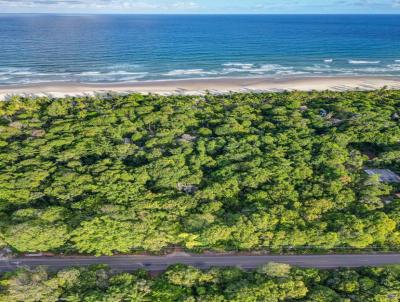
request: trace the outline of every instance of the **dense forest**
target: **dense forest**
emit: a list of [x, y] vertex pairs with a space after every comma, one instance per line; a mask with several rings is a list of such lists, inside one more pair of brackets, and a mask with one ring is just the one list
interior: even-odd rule
[[[125, 96], [73, 97], [63, 99], [14, 97], [0, 104], [0, 246], [8, 246], [17, 252], [52, 251], [62, 253], [78, 252], [96, 254], [128, 253], [138, 251], [157, 252], [167, 247], [178, 246], [194, 251], [213, 250], [269, 250], [278, 252], [296, 249], [373, 248], [397, 250], [400, 246], [400, 197], [398, 184], [380, 182], [378, 176], [368, 176], [364, 171], [365, 167], [387, 168], [400, 173], [400, 91], [379, 90], [372, 92], [301, 92], [188, 96], [129, 95]], [[113, 282], [129, 283], [134, 276], [113, 277]], [[243, 293], [252, 289], [245, 281], [242, 285]], [[358, 286], [373, 286], [374, 282], [365, 277], [366, 283]], [[261, 278], [261, 284], [276, 284]], [[323, 291], [336, 295], [334, 291], [321, 287]], [[178, 286], [178, 292], [188, 291]], [[332, 281], [331, 287], [341, 286]], [[252, 275], [245, 278], [260, 278]]]
[[236, 268], [212, 268], [207, 271], [202, 271], [192, 267], [181, 265], [172, 266], [167, 271], [160, 275], [151, 277], [144, 271], [138, 271], [131, 273], [114, 273], [105, 267], [98, 266], [87, 268], [70, 268], [55, 272], [48, 272], [42, 268], [31, 270], [21, 269], [15, 272], [5, 274], [0, 280], [0, 302], [54, 302], [58, 301], [79, 302], [253, 302], [266, 301], [270, 302], [287, 301], [312, 302], [400, 302], [400, 266], [373, 268], [330, 270], [324, 270], [292, 268], [285, 264], [269, 263], [252, 272], [246, 272]]

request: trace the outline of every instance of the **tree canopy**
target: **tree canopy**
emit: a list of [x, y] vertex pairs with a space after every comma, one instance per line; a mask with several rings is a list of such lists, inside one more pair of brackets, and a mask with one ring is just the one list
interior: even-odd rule
[[400, 188], [395, 184], [384, 184], [375, 177], [370, 177], [363, 171], [365, 167], [387, 168], [400, 174], [400, 91], [379, 90], [372, 92], [311, 92], [255, 93], [198, 96], [114, 95], [99, 97], [75, 97], [59, 99], [15, 97], [0, 103], [0, 245], [8, 245], [18, 252], [52, 251], [59, 252], [77, 251], [96, 254], [124, 253], [134, 251], [159, 251], [166, 247], [178, 245], [191, 250], [249, 250], [266, 249], [276, 251], [299, 248], [331, 249], [337, 247], [361, 249], [371, 247], [394, 250], [400, 246], [400, 199], [395, 194]]
[[[95, 266], [88, 268], [69, 268], [56, 272], [48, 272], [42, 268], [30, 270], [20, 269], [14, 272], [5, 274], [0, 280], [0, 302], [37, 302], [77, 301], [90, 302], [229, 302], [254, 302], [265, 301], [274, 302], [285, 301], [314, 302], [384, 302], [400, 301], [400, 266], [394, 266], [371, 268], [328, 270], [305, 269], [295, 268], [282, 264], [276, 263], [265, 267], [275, 272], [271, 275], [262, 269], [250, 272], [246, 272], [234, 267], [220, 268], [212, 268], [206, 271], [183, 265], [176, 265], [171, 267], [165, 272], [159, 275], [151, 277], [147, 272], [141, 270], [131, 273], [114, 273], [103, 266]], [[283, 266], [285, 273], [276, 275], [277, 271], [282, 272]]]

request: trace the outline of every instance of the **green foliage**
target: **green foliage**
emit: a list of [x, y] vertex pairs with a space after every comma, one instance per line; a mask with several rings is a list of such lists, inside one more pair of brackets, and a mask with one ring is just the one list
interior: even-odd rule
[[48, 273], [42, 267], [34, 270], [20, 270], [4, 275], [0, 282], [0, 301], [29, 302], [73, 301], [98, 302], [209, 302], [257, 302], [261, 301], [276, 302], [282, 301], [317, 302], [361, 302], [400, 301], [400, 267], [394, 266], [371, 268], [328, 270], [304, 269], [296, 268], [285, 270], [284, 275], [280, 273], [276, 276], [278, 264], [274, 263], [270, 267], [274, 267], [274, 276], [267, 275], [264, 270], [268, 265], [264, 266], [256, 271], [245, 271], [235, 268], [213, 268], [207, 271], [201, 271], [195, 268], [183, 265], [175, 265], [171, 267], [164, 273], [152, 277], [144, 271], [138, 271], [131, 273], [112, 273], [103, 266], [96, 266], [88, 268], [70, 268], [55, 272]]
[[209, 282], [213, 280], [213, 275], [206, 274], [199, 270], [195, 268], [182, 265], [177, 265], [170, 268], [166, 274], [166, 276], [169, 282], [175, 285], [185, 286], [189, 287], [197, 284], [205, 282]]
[[59, 288], [59, 284], [57, 278], [53, 278], [42, 268], [32, 271], [18, 270], [11, 278], [7, 280], [7, 295], [10, 301], [37, 302], [35, 301], [52, 302], [57, 302], [62, 292], [61, 288]]
[[400, 107], [400, 91], [379, 90], [374, 92], [314, 92], [256, 93], [197, 96], [171, 96], [137, 95], [54, 99], [14, 97], [0, 104], [0, 246], [6, 244], [21, 252], [40, 251], [78, 251], [97, 254], [125, 253], [133, 250], [158, 251], [174, 244], [190, 249], [239, 250], [266, 249], [276, 251], [309, 247], [318, 250], [338, 247], [363, 249], [372, 246], [385, 249], [400, 249], [400, 204], [393, 196], [400, 188], [393, 184], [383, 184], [375, 177], [366, 177], [364, 167], [388, 168], [400, 174], [400, 123], [396, 116]]
[[281, 263], [270, 262], [265, 265], [259, 268], [258, 271], [260, 273], [268, 275], [266, 276], [275, 277], [285, 277], [290, 273], [290, 269], [291, 269], [290, 265], [282, 263]]
[[80, 252], [86, 252], [93, 253], [97, 255], [112, 255], [114, 251], [128, 252], [132, 246], [132, 227], [129, 223], [116, 221], [106, 217], [101, 217], [99, 218], [95, 218], [91, 221], [83, 222], [80, 227], [75, 230], [72, 234], [73, 236], [72, 240], [74, 241], [77, 248]]
[[34, 252], [52, 250], [56, 249], [64, 245], [68, 238], [69, 237], [66, 224], [57, 224], [57, 225], [32, 221], [9, 226], [5, 233], [5, 240], [7, 243], [18, 251], [23, 252]]

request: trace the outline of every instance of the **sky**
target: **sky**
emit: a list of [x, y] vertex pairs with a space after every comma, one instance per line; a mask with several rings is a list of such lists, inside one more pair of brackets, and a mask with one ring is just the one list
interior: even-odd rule
[[173, 14], [178, 13], [261, 13], [265, 14], [292, 13], [347, 13], [351, 14], [358, 13], [362, 13], [366, 14], [371, 13], [400, 13], [400, 0], [0, 0], [0, 12], [3, 13], [169, 13]]

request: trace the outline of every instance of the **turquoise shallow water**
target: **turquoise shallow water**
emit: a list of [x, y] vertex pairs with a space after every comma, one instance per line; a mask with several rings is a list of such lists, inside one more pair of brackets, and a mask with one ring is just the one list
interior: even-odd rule
[[0, 84], [38, 83], [52, 81], [101, 82], [124, 82], [167, 79], [271, 76], [276, 77], [342, 75], [389, 75], [400, 76], [400, 15], [319, 15], [161, 15], [0, 15]]

